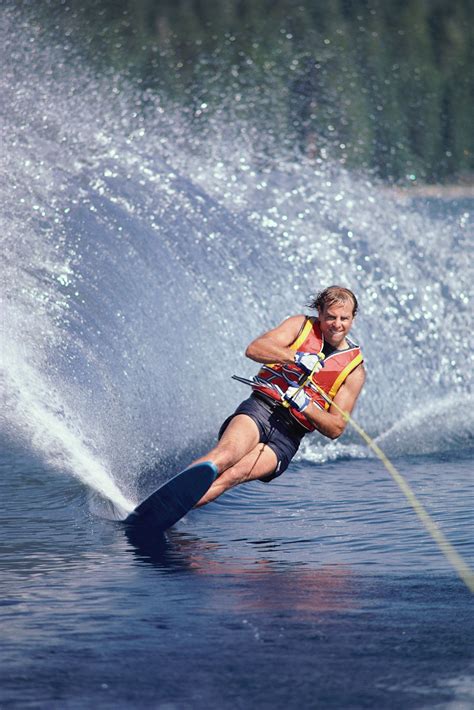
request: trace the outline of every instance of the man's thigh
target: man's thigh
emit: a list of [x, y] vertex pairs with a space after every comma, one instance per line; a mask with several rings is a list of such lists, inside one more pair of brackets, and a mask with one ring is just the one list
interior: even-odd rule
[[269, 475], [273, 473], [277, 467], [278, 461], [276, 454], [269, 446], [259, 443], [248, 453], [230, 468], [222, 474], [223, 477], [228, 478], [231, 485], [237, 485], [249, 481], [256, 480]]
[[216, 448], [218, 449], [224, 449], [231, 452], [233, 461], [238, 461], [256, 447], [260, 439], [260, 431], [255, 421], [250, 417], [244, 414], [238, 414], [232, 418], [222, 435]]
[[266, 445], [260, 443], [235, 464], [222, 472], [214, 482], [202, 499], [198, 502], [196, 507], [207, 504], [235, 486], [245, 482], [267, 476], [272, 473], [277, 465], [277, 458], [275, 453]]

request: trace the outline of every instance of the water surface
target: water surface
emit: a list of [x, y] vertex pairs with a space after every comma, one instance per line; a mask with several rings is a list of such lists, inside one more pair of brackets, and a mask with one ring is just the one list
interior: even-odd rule
[[91, 68], [71, 61], [67, 47], [40, 43], [41, 27], [9, 7], [0, 26], [2, 141], [0, 184], [1, 383], [0, 577], [0, 706], [5, 707], [209, 708], [288, 707], [467, 708], [473, 706], [472, 597], [422, 528], [386, 471], [349, 429], [338, 443], [308, 436], [287, 473], [269, 486], [258, 483], [237, 489], [203, 510], [193, 511], [164, 538], [137, 539], [110, 517], [110, 502], [126, 511], [210, 446], [222, 421], [248, 393], [230, 375], [252, 376], [256, 367], [242, 356], [249, 341], [290, 314], [303, 312], [311, 293], [339, 281], [355, 290], [362, 306], [353, 331], [365, 354], [368, 378], [354, 415], [396, 464], [451, 542], [473, 565], [472, 466], [474, 415], [471, 374], [472, 200], [402, 202], [367, 175], [355, 174], [325, 157], [312, 160], [274, 143], [271, 151], [263, 149], [253, 126], [238, 116], [230, 123], [216, 116], [205, 135], [159, 94], [143, 94], [124, 77], [98, 76]]
[[[0, 699], [3, 707], [165, 707], [180, 708], [301, 707], [469, 707], [474, 700], [472, 596], [449, 568], [377, 461], [367, 459], [315, 464], [299, 461], [282, 478], [268, 486], [255, 483], [229, 493], [218, 502], [191, 513], [164, 537], [134, 540], [119, 523], [100, 519], [90, 512], [85, 490], [68, 477], [48, 470], [28, 454], [10, 445], [2, 451], [2, 499], [8, 502], [2, 518], [2, 578], [1, 585], [2, 652]], [[454, 545], [473, 563], [472, 480], [469, 460], [465, 457], [433, 456], [396, 462]]]

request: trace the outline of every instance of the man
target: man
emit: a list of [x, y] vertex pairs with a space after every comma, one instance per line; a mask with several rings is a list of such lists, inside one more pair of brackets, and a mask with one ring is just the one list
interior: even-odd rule
[[302, 438], [308, 432], [316, 430], [328, 438], [335, 439], [341, 435], [346, 425], [345, 419], [330, 401], [346, 412], [351, 412], [363, 387], [365, 376], [360, 348], [348, 337], [358, 306], [355, 295], [347, 288], [332, 285], [317, 295], [310, 306], [318, 310], [318, 318], [297, 315], [290, 317], [277, 327], [260, 336], [247, 347], [246, 356], [263, 365], [253, 382], [253, 392], [224, 423], [219, 433], [219, 442], [209, 453], [195, 462], [212, 461], [218, 468], [218, 477], [197, 505], [201, 506], [215, 499], [229, 489], [241, 483], [257, 479], [267, 482], [282, 474], [297, 451]]

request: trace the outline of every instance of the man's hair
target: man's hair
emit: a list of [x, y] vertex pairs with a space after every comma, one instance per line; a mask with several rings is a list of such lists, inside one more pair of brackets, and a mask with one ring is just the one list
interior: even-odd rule
[[311, 308], [317, 309], [320, 313], [324, 311], [325, 307], [331, 306], [336, 303], [344, 303], [351, 301], [353, 305], [352, 315], [355, 316], [358, 309], [358, 302], [353, 292], [345, 287], [333, 285], [318, 293], [307, 305]]

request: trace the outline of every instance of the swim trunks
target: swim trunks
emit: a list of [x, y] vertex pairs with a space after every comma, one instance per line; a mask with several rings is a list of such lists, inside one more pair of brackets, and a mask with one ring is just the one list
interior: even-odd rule
[[250, 397], [242, 402], [233, 414], [226, 419], [221, 427], [218, 435], [220, 439], [231, 420], [238, 414], [244, 414], [250, 417], [257, 425], [260, 435], [259, 441], [269, 446], [274, 452], [277, 458], [277, 466], [273, 473], [260, 479], [265, 482], [269, 482], [283, 473], [298, 450], [301, 440], [307, 431], [293, 418], [289, 412], [276, 402], [259, 393], [253, 393]]

